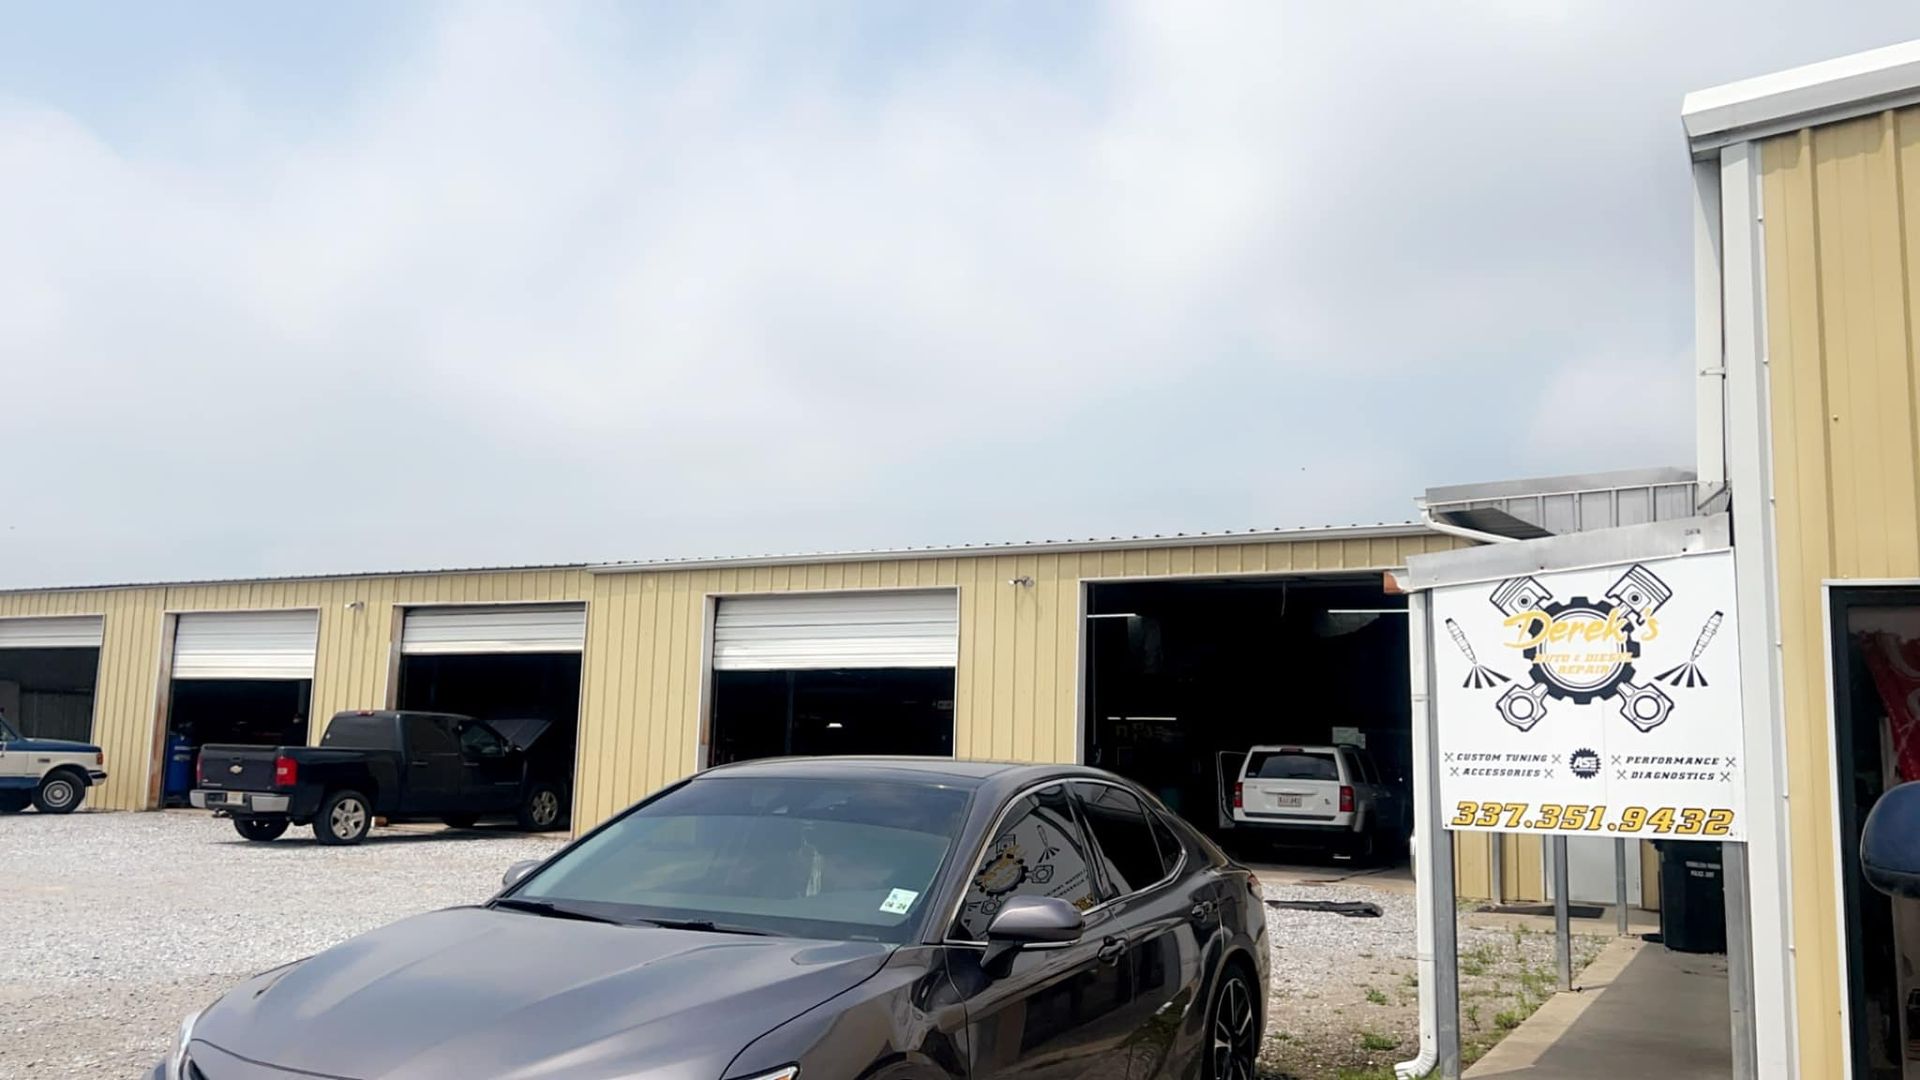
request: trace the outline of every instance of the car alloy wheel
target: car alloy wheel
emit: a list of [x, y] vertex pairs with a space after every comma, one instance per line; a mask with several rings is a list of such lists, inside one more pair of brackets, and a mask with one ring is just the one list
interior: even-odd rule
[[334, 836], [344, 840], [358, 837], [365, 830], [367, 810], [364, 804], [353, 798], [336, 801], [329, 818], [329, 826]]
[[1222, 984], [1214, 1013], [1210, 1047], [1210, 1074], [1213, 1080], [1253, 1080], [1255, 1060], [1257, 1055], [1257, 1016], [1250, 990], [1244, 977], [1239, 972], [1229, 972]]
[[560, 810], [558, 795], [551, 789], [543, 789], [535, 793], [530, 803], [530, 816], [537, 827], [544, 829], [552, 827], [558, 819]]

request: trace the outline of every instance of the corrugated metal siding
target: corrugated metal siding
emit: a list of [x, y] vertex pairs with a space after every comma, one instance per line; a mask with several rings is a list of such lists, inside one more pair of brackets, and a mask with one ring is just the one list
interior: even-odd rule
[[[1378, 570], [1403, 565], [1408, 555], [1461, 546], [1448, 536], [1421, 535], [1412, 537], [1216, 545], [1095, 552], [936, 558], [601, 574], [594, 579], [586, 664], [577, 826], [590, 826], [648, 792], [694, 771], [699, 750], [704, 692], [701, 666], [710, 597], [786, 591], [910, 587], [958, 589], [960, 621], [956, 713], [956, 755], [1070, 762], [1077, 756], [1080, 582], [1087, 579], [1178, 575]], [[1032, 587], [1009, 585], [1010, 579], [1032, 577]]]
[[1768, 365], [1779, 577], [1786, 753], [1788, 772], [1799, 1044], [1802, 1076], [1840, 1075], [1847, 1042], [1841, 1027], [1840, 942], [1836, 938], [1835, 882], [1821, 582], [1826, 578], [1920, 578], [1920, 424], [1916, 424], [1914, 325], [1917, 280], [1909, 265], [1920, 240], [1920, 109], [1906, 109], [1783, 136], [1764, 143], [1761, 156]]
[[92, 734], [107, 756], [108, 782], [88, 798], [91, 806], [113, 809], [141, 809], [151, 804], [151, 769], [164, 650], [163, 631], [167, 612], [318, 608], [320, 619], [313, 696], [313, 715], [324, 718], [339, 710], [384, 705], [396, 628], [395, 605], [585, 600], [589, 577], [581, 570], [555, 570], [172, 586], [0, 593], [0, 616], [101, 614], [105, 619]]

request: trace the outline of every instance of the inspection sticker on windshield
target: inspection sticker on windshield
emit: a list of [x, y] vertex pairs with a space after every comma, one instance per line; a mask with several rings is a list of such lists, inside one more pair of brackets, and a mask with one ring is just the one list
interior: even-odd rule
[[919, 894], [917, 891], [894, 888], [880, 906], [880, 911], [891, 914], [906, 914]]

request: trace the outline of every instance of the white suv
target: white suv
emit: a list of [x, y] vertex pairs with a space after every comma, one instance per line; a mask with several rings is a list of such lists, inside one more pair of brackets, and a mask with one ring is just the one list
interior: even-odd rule
[[1372, 855], [1379, 847], [1400, 840], [1396, 831], [1402, 827], [1399, 796], [1385, 782], [1367, 752], [1353, 746], [1252, 746], [1248, 751], [1232, 794], [1232, 815], [1235, 829], [1270, 830], [1276, 839], [1325, 840], [1339, 853], [1360, 856]]
[[4, 716], [0, 716], [0, 814], [21, 811], [30, 803], [43, 813], [64, 814], [77, 809], [84, 799], [88, 787], [106, 780], [103, 751], [95, 745], [63, 740], [26, 738], [10, 727]]

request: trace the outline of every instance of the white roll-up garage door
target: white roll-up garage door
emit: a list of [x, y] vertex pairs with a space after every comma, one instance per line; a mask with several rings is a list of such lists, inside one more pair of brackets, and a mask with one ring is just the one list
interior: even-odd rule
[[932, 591], [892, 591], [809, 596], [792, 594], [721, 599], [716, 615], [714, 661], [715, 670], [763, 670], [954, 667], [957, 663], [957, 600], [953, 590]]
[[0, 619], [0, 649], [99, 648], [103, 639], [103, 616], [60, 616], [56, 617], [29, 617]]
[[402, 637], [402, 653], [412, 655], [523, 654], [581, 652], [584, 647], [586, 613], [584, 605], [502, 605], [411, 609], [405, 613]]
[[173, 669], [174, 679], [217, 679], [304, 680], [313, 678], [319, 615], [311, 610], [234, 613], [187, 613], [177, 616]]

